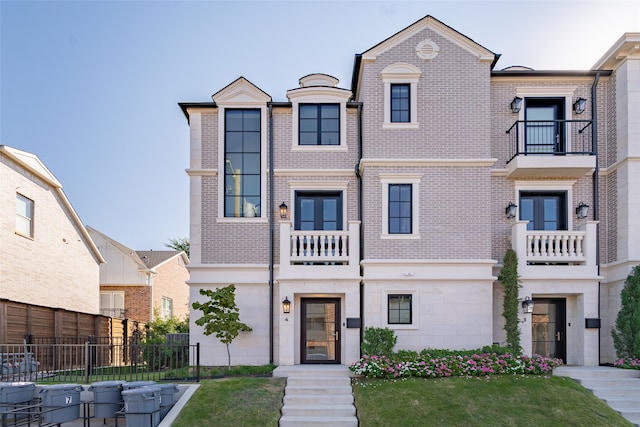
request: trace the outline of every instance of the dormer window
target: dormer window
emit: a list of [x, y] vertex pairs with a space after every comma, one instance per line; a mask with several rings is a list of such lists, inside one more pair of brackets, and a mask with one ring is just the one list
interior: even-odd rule
[[338, 104], [299, 104], [299, 145], [340, 145], [340, 110]]
[[300, 79], [300, 87], [287, 91], [287, 96], [291, 102], [293, 119], [292, 150], [304, 151], [317, 150], [346, 150], [346, 105], [351, 97], [351, 92], [337, 87], [338, 82], [336, 78], [323, 74], [311, 74]]

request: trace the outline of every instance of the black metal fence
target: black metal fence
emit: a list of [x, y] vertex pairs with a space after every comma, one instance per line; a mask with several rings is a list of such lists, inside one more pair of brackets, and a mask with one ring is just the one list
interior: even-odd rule
[[592, 138], [593, 128], [591, 120], [554, 120], [548, 121], [534, 120], [516, 121], [506, 132], [509, 136], [510, 155], [509, 161], [519, 155], [593, 155]]
[[200, 381], [199, 344], [191, 345], [181, 339], [173, 339], [169, 342], [161, 344], [149, 344], [142, 342], [135, 342], [126, 344], [113, 342], [103, 343], [87, 340], [83, 343], [52, 343], [42, 342], [22, 345], [0, 344], [0, 364], [1, 374], [0, 381], [22, 381], [88, 383], [99, 381], [114, 380], [137, 381], [141, 380], [164, 381]]

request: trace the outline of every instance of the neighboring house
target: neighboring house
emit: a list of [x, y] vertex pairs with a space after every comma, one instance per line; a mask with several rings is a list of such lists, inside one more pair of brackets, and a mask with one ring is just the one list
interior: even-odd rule
[[[419, 350], [425, 348], [471, 349], [506, 341], [502, 311], [503, 289], [497, 279], [506, 250], [513, 247], [519, 259], [520, 300], [533, 300], [533, 313], [519, 312], [524, 353], [558, 357], [573, 365], [597, 365], [615, 360], [610, 331], [620, 306], [620, 290], [631, 267], [640, 263], [640, 186], [631, 184], [640, 182], [640, 33], [626, 33], [590, 71], [538, 71], [523, 67], [494, 69], [499, 56], [429, 15], [355, 57], [351, 88], [339, 88], [337, 79], [320, 73], [301, 77], [299, 87], [286, 92], [288, 102], [272, 102], [272, 98], [242, 76], [214, 94], [212, 103], [180, 103], [190, 125], [191, 247], [190, 279], [191, 301], [203, 300], [197, 291], [235, 284], [241, 320], [254, 330], [240, 335], [231, 347], [234, 364], [351, 363], [358, 360], [363, 329], [368, 326], [393, 328], [398, 338], [397, 348]], [[201, 343], [203, 365], [225, 364], [225, 347], [194, 324], [199, 313], [191, 312], [191, 341]]]
[[45, 307], [65, 309], [70, 311], [93, 314], [99, 314], [99, 267], [104, 260], [63, 191], [61, 184], [36, 155], [0, 144], [0, 298], [7, 300]]
[[135, 251], [90, 227], [86, 227], [106, 261], [100, 268], [100, 310], [103, 315], [143, 322], [148, 322], [154, 319], [154, 311], [164, 320], [173, 316], [183, 319], [189, 314], [189, 289], [186, 283], [189, 275], [186, 266], [190, 261], [183, 251], [168, 250], [158, 251]]

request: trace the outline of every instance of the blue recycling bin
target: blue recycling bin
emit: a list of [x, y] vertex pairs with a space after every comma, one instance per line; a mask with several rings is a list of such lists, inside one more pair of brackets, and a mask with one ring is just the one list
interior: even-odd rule
[[80, 417], [80, 395], [82, 390], [82, 386], [77, 384], [59, 384], [42, 387], [40, 391], [43, 406], [42, 410], [45, 423], [58, 424], [73, 421]]
[[160, 422], [160, 401], [161, 391], [160, 387], [154, 386], [143, 386], [141, 387], [128, 389], [122, 391], [122, 396], [124, 400], [124, 410], [127, 427], [156, 427]]
[[28, 416], [27, 411], [19, 409], [20, 406], [26, 405], [35, 398], [35, 384], [32, 382], [0, 382], [0, 423], [6, 423]]
[[155, 381], [131, 381], [123, 384], [123, 390], [127, 390], [147, 386], [155, 386], [157, 385]]
[[93, 392], [93, 402], [94, 416], [97, 418], [115, 418], [117, 412], [122, 409], [122, 395], [123, 385], [127, 382], [115, 380], [117, 381], [104, 381], [92, 383], [89, 387], [88, 390]]
[[160, 416], [162, 420], [166, 414], [167, 414], [175, 402], [175, 394], [179, 392], [177, 385], [172, 383], [160, 383], [155, 385], [161, 389], [160, 394], [161, 394], [160, 401]]

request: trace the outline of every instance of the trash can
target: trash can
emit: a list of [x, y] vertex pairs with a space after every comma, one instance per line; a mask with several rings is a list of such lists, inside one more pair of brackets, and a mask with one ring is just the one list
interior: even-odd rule
[[155, 381], [130, 381], [132, 382], [127, 382], [123, 384], [123, 390], [135, 389], [136, 388], [147, 386], [155, 386], [157, 385]]
[[93, 400], [94, 416], [97, 418], [115, 418], [117, 412], [122, 409], [122, 396], [121, 394], [125, 381], [103, 381], [93, 383], [89, 386], [88, 390], [93, 392], [94, 399]]
[[175, 402], [174, 400], [174, 396], [179, 390], [176, 384], [171, 383], [167, 384], [160, 383], [160, 384], [155, 385], [160, 388], [160, 414], [161, 420], [167, 414]]
[[77, 384], [60, 384], [47, 386], [40, 389], [40, 393], [43, 405], [42, 410], [45, 423], [58, 424], [73, 421], [80, 417], [80, 395], [82, 390], [82, 386]]
[[28, 409], [20, 410], [18, 405], [25, 405], [35, 399], [35, 384], [32, 382], [0, 382], [0, 420], [3, 423], [15, 420], [17, 418], [23, 418], [27, 416]]
[[160, 422], [160, 395], [161, 389], [156, 386], [142, 386], [144, 387], [134, 388], [122, 391], [124, 402], [126, 423], [127, 427], [156, 427]]

